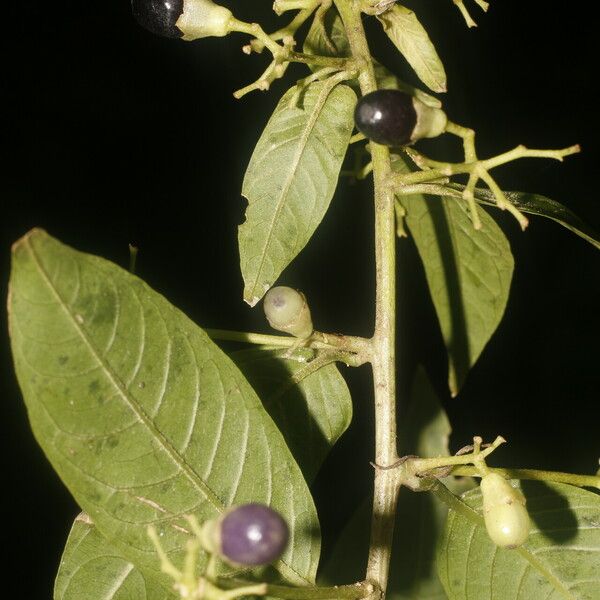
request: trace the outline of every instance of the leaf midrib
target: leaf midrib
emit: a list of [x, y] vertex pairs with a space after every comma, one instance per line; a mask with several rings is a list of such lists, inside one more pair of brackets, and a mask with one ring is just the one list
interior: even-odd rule
[[134, 398], [130, 398], [126, 391], [123, 387], [119, 377], [99, 354], [95, 347], [82, 328], [64, 300], [52, 282], [38, 257], [34, 248], [30, 241], [29, 235], [24, 240], [36, 267], [45, 284], [54, 296], [73, 327], [120, 397], [153, 437], [159, 441], [161, 447], [171, 459], [219, 513], [224, 511], [225, 507], [218, 497], [210, 488], [192, 469], [162, 433], [154, 424], [144, 410]]
[[[107, 377], [118, 393], [151, 434], [154, 433], [165, 451], [177, 466], [179, 466], [189, 480], [213, 506], [221, 514], [226, 508], [218, 497], [202, 479], [197, 475], [180, 454], [168, 441], [162, 433], [155, 426], [143, 409], [134, 399], [130, 400], [120, 384], [120, 380], [117, 375], [102, 359], [68, 307], [66, 303], [51, 281], [36, 253], [31, 241], [32, 236], [40, 233], [39, 230], [34, 230], [21, 240], [26, 246], [39, 273], [44, 282], [56, 299], [61, 308], [94, 358], [105, 372]], [[297, 581], [310, 585], [309, 581], [294, 568], [281, 558], [273, 566], [284, 572], [283, 576], [292, 580], [291, 573]]]
[[296, 174], [298, 167], [306, 149], [307, 143], [330, 93], [335, 89], [329, 85], [323, 84], [324, 86], [315, 101], [312, 112], [306, 126], [299, 140], [298, 148], [292, 162], [292, 168], [277, 200], [277, 205], [270, 222], [267, 235], [261, 251], [261, 258], [260, 263], [253, 281], [250, 294], [245, 299], [251, 306], [255, 305], [259, 298], [256, 293], [258, 282], [260, 280], [262, 272], [277, 220], [283, 207]]

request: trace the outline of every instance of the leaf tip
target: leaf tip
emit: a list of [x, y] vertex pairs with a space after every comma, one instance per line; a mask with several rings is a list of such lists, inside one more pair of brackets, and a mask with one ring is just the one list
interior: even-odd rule
[[14, 254], [19, 250], [21, 246], [28, 243], [31, 239], [39, 237], [48, 237], [48, 233], [43, 229], [38, 227], [35, 227], [30, 230], [24, 235], [15, 242], [13, 244], [10, 251]]

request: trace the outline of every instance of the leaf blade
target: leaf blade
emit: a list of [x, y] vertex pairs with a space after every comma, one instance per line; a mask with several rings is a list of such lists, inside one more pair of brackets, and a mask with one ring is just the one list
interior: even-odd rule
[[259, 348], [231, 353], [231, 357], [257, 392], [267, 410], [279, 428], [308, 482], [312, 482], [329, 451], [349, 426], [352, 418], [352, 402], [348, 388], [335, 363], [319, 364], [319, 357], [305, 363], [285, 358], [285, 351]]
[[425, 29], [421, 24], [413, 11], [396, 3], [391, 9], [376, 17], [382, 24], [386, 34], [406, 59], [422, 82], [434, 92], [447, 92], [447, 83], [444, 67]]
[[346, 84], [333, 87], [330, 81], [310, 83], [303, 96], [302, 108], [289, 105], [297, 88], [290, 88], [280, 101], [256, 146], [244, 179], [242, 194], [248, 201], [246, 220], [239, 228], [240, 263], [245, 286], [243, 299], [253, 307], [273, 284], [285, 268], [306, 245], [324, 216], [332, 199], [353, 127], [353, 112], [356, 99], [355, 93]]
[[[429, 201], [422, 195], [401, 196], [401, 202], [407, 212], [406, 221], [422, 259], [428, 284], [448, 354], [448, 383], [452, 395], [456, 396], [470, 369], [476, 362], [502, 319], [507, 304], [514, 267], [514, 262], [508, 241], [494, 220], [485, 212], [481, 210], [482, 230], [474, 230], [470, 220], [459, 199], [432, 197]], [[403, 173], [408, 168], [398, 158], [393, 164], [396, 170]]]
[[[599, 249], [600, 249], [600, 235], [573, 212], [565, 206], [554, 200], [538, 194], [524, 192], [504, 191], [507, 198], [521, 211], [553, 220]], [[477, 188], [474, 193], [477, 201], [488, 206], [498, 207], [494, 195], [488, 189]], [[463, 189], [463, 186], [451, 185], [456, 189]]]
[[[438, 551], [437, 563], [440, 576], [450, 600], [461, 600], [473, 594], [481, 598], [493, 595], [508, 600], [524, 600], [535, 597], [564, 598], [575, 600], [591, 600], [600, 594], [600, 575], [597, 565], [596, 553], [600, 551], [600, 496], [565, 484], [534, 482], [522, 482], [529, 512], [534, 524], [529, 540], [519, 549], [507, 550], [496, 547], [487, 535], [481, 514], [482, 499], [478, 488], [463, 495], [463, 500], [475, 513], [473, 521], [451, 510]], [[520, 577], [506, 577], [507, 572], [517, 573]]]
[[148, 579], [129, 561], [120, 555], [98, 531], [85, 513], [81, 513], [75, 520], [68, 537], [59, 567], [54, 589], [54, 600], [79, 600], [84, 597], [88, 600], [124, 600], [134, 598], [138, 600], [175, 600], [176, 595], [165, 590]]
[[[146, 533], [146, 526], [153, 522], [164, 535], [165, 548], [176, 562], [182, 558], [187, 537], [181, 515], [193, 513], [202, 521], [215, 516], [228, 505], [260, 500], [280, 511], [288, 522], [292, 536], [290, 547], [276, 566], [282, 578], [303, 583], [314, 578], [319, 552], [317, 515], [303, 478], [281, 435], [242, 375], [201, 329], [140, 280], [105, 260], [71, 250], [40, 230], [33, 230], [14, 246], [9, 303], [11, 341], [17, 374], [35, 436], [54, 466], [84, 510], [89, 513], [103, 536], [138, 567], [158, 572], [158, 562]], [[292, 487], [295, 493], [283, 495], [283, 489]]]

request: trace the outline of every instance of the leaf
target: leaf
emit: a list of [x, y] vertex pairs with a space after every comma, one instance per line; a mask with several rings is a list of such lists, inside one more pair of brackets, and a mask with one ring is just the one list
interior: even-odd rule
[[264, 406], [280, 429], [293, 455], [309, 483], [313, 481], [326, 455], [350, 424], [352, 417], [352, 400], [347, 386], [334, 363], [323, 364], [318, 357], [306, 363], [284, 358], [285, 350], [273, 350], [260, 348], [234, 352], [231, 357], [261, 398]]
[[[434, 563], [436, 542], [442, 531], [447, 512], [446, 506], [429, 493], [413, 493], [407, 489], [401, 491], [397, 512], [397, 517], [390, 568], [390, 574], [386, 596], [387, 600], [442, 600], [446, 597], [436, 572]], [[414, 379], [410, 395], [410, 407], [404, 418], [400, 439], [403, 443], [402, 453], [431, 457], [448, 454], [448, 438], [451, 431], [449, 421], [432, 388], [423, 369], [419, 368]], [[351, 518], [338, 539], [331, 557], [324, 567], [321, 576], [324, 582], [331, 584], [359, 580], [364, 576], [369, 539], [371, 504], [367, 499]]]
[[[475, 363], [502, 319], [508, 299], [514, 266], [514, 262], [508, 241], [493, 219], [483, 210], [480, 215], [483, 227], [480, 231], [475, 230], [460, 200], [449, 198], [432, 198], [427, 200], [421, 195], [401, 196], [401, 202], [407, 212], [406, 221], [422, 259], [429, 288], [448, 353], [449, 373], [448, 380], [451, 396], [456, 396], [470, 369]], [[401, 171], [407, 167], [399, 160], [394, 160], [394, 169]]]
[[335, 190], [340, 170], [354, 125], [353, 116], [356, 95], [347, 85], [338, 85], [332, 89], [332, 81], [310, 83], [301, 97], [300, 105], [292, 102], [297, 88], [291, 88], [280, 101], [256, 146], [244, 179], [242, 193], [248, 200], [246, 220], [239, 228], [239, 240], [241, 269], [245, 284], [244, 299], [253, 307], [307, 243], [326, 213]]
[[[304, 52], [308, 54], [337, 57], [351, 57], [351, 50], [344, 26], [337, 10], [332, 8], [325, 14], [322, 24], [318, 19], [314, 19], [304, 43]], [[427, 105], [436, 108], [441, 108], [442, 103], [435, 97], [402, 81], [388, 69], [377, 61], [373, 59], [378, 88], [383, 89], [399, 89], [415, 96]], [[314, 72], [320, 67], [310, 67]]]
[[[600, 235], [569, 209], [557, 202], [544, 196], [530, 193], [506, 191], [504, 195], [520, 210], [527, 213], [548, 218], [558, 223], [590, 243], [600, 250]], [[486, 189], [476, 188], [475, 193], [476, 200], [482, 204], [497, 207], [494, 194]], [[465, 186], [452, 185], [453, 188], [462, 190]]]
[[[351, 50], [348, 38], [338, 11], [333, 7], [324, 14], [322, 21], [317, 18], [313, 19], [311, 26], [304, 41], [303, 50], [306, 54], [333, 57], [337, 57], [346, 58], [351, 56]], [[311, 70], [320, 68], [311, 66]]]
[[61, 560], [54, 590], [54, 600], [134, 600], [175, 600], [178, 596], [163, 589], [147, 579], [132, 563], [119, 554], [97, 530], [86, 513], [81, 513], [75, 520], [68, 538]]
[[145, 530], [151, 522], [156, 525], [166, 550], [175, 564], [181, 564], [188, 535], [181, 516], [194, 513], [200, 522], [218, 515], [228, 506], [249, 501], [265, 502], [281, 512], [290, 526], [291, 544], [275, 567], [285, 581], [300, 583], [313, 580], [319, 556], [318, 522], [314, 506], [303, 477], [281, 435], [241, 373], [202, 330], [139, 279], [103, 259], [74, 251], [40, 230], [33, 230], [14, 245], [9, 300], [11, 342], [18, 379], [24, 396], [34, 434], [61, 478], [110, 544], [141, 570], [154, 572], [161, 582], [169, 579], [158, 571], [158, 560]]
[[520, 549], [508, 550], [497, 547], [488, 537], [481, 517], [482, 501], [479, 488], [466, 493], [463, 498], [466, 504], [477, 512], [471, 520], [451, 509], [437, 555], [438, 571], [450, 600], [503, 598], [502, 600], [560, 599], [593, 600], [600, 598], [600, 498], [597, 494], [564, 484], [533, 482], [523, 482], [522, 488], [527, 499], [527, 506], [533, 525], [529, 540]]
[[413, 11], [396, 3], [391, 9], [377, 17], [382, 24], [387, 35], [409, 63], [423, 83], [435, 92], [445, 92], [447, 88], [446, 75], [443, 65], [425, 29], [421, 24]]

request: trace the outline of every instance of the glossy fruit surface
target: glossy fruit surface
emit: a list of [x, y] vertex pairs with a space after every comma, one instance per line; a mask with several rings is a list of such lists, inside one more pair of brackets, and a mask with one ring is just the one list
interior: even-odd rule
[[171, 38], [182, 38], [183, 32], [175, 25], [182, 14], [184, 6], [184, 0], [132, 0], [131, 4], [133, 16], [140, 25], [151, 32], [155, 34]]
[[237, 565], [256, 566], [272, 563], [279, 558], [287, 546], [289, 535], [289, 531], [286, 523], [280, 514], [267, 506], [254, 503], [239, 506], [226, 513], [220, 524], [221, 553], [224, 558]]
[[412, 142], [412, 135], [417, 122], [417, 115], [412, 96], [401, 91], [389, 89], [390, 90], [380, 90], [367, 94], [360, 99], [355, 110], [355, 122], [357, 129], [369, 139], [377, 143], [389, 146], [401, 146]]

